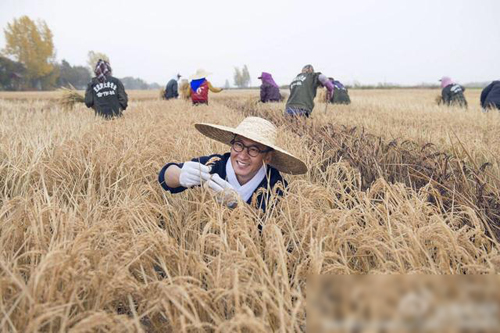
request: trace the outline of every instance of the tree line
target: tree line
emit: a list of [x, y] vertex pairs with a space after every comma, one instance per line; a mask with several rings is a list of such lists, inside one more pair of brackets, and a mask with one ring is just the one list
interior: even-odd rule
[[[93, 69], [98, 59], [110, 60], [104, 53], [89, 51], [87, 57], [87, 66], [72, 65], [64, 59], [60, 63], [56, 59], [52, 33], [48, 26], [43, 20], [33, 21], [27, 16], [23, 16], [18, 19], [14, 19], [12, 23], [8, 23], [4, 30], [6, 45], [0, 54], [0, 90], [51, 90], [62, 86], [69, 87], [73, 86], [77, 89], [84, 89], [91, 80]], [[159, 84], [149, 84], [138, 78], [126, 77], [121, 79], [126, 89], [159, 89]]]

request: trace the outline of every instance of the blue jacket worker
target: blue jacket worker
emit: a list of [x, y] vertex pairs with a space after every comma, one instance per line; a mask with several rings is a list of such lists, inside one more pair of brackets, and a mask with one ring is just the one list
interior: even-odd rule
[[178, 74], [174, 77], [167, 83], [165, 91], [165, 98], [166, 100], [178, 98], [179, 95], [178, 90], [178, 81], [182, 75]]
[[481, 105], [484, 110], [486, 110], [490, 108], [494, 109], [495, 108], [499, 110], [500, 110], [500, 81], [496, 80], [498, 81], [494, 81], [486, 87], [482, 91], [480, 99]]

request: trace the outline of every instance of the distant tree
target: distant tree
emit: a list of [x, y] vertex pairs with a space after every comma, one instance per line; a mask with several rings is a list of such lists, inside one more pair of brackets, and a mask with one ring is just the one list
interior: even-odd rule
[[13, 61], [5, 57], [0, 56], [0, 90], [19, 90], [23, 89], [24, 85], [24, 78], [26, 71], [24, 65], [19, 62]]
[[78, 89], [85, 89], [86, 85], [91, 81], [91, 75], [87, 67], [81, 66], [71, 66], [67, 61], [63, 59], [61, 63], [57, 65], [59, 72], [59, 77], [56, 83], [60, 86], [67, 86], [70, 84]]
[[149, 85], [143, 80], [139, 78], [127, 77], [123, 77], [125, 78], [120, 79], [124, 85], [125, 89], [136, 90], [145, 90], [149, 89]]
[[242, 87], [243, 83], [241, 70], [237, 67], [235, 67], [235, 71], [233, 77], [234, 81], [234, 85], [237, 87]]
[[240, 88], [245, 88], [249, 86], [250, 82], [250, 75], [248, 69], [246, 65], [245, 64], [242, 70], [241, 70], [237, 67], [235, 67], [235, 70], [233, 78], [234, 78], [234, 85]]
[[99, 59], [101, 59], [107, 61], [108, 63], [110, 62], [109, 58], [106, 54], [99, 52], [89, 51], [88, 53], [87, 60], [88, 58], [87, 63], [90, 69], [91, 73], [94, 73], [94, 70], [97, 63]]
[[53, 36], [51, 31], [43, 20], [40, 20], [36, 23], [27, 16], [23, 16], [18, 19], [14, 19], [12, 23], [9, 23], [4, 31], [6, 40], [5, 54], [12, 56], [26, 68], [25, 79], [31, 87], [42, 88], [49, 89], [54, 83], [56, 78], [53, 72], [54, 66], [55, 52], [53, 42]]
[[148, 89], [153, 90], [161, 89], [163, 87], [159, 85], [159, 84], [155, 82], [153, 83], [152, 83], [148, 85]]
[[224, 89], [229, 89], [230, 87], [229, 79], [228, 81], [227, 78], [224, 85]]
[[245, 87], [249, 87], [251, 82], [251, 79], [247, 65], [244, 65], [243, 70], [242, 68], [243, 86]]

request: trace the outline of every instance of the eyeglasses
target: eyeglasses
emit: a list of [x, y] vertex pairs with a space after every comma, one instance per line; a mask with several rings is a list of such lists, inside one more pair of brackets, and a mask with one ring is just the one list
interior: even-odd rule
[[249, 156], [253, 157], [257, 157], [260, 154], [266, 153], [273, 150], [272, 148], [268, 148], [263, 150], [259, 149], [258, 147], [254, 145], [248, 146], [245, 145], [240, 141], [231, 140], [232, 149], [236, 152], [242, 152], [246, 147]]

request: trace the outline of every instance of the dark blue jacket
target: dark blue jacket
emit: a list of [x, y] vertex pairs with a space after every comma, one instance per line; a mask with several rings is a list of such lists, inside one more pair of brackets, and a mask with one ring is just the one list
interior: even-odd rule
[[500, 110], [500, 81], [494, 81], [482, 90], [480, 101], [481, 99], [481, 106], [484, 108], [490, 107], [495, 107]]
[[178, 91], [178, 85], [177, 80], [173, 79], [172, 79], [167, 83], [165, 93], [165, 97], [167, 100], [170, 99], [176, 98], [179, 96]]
[[466, 101], [464, 93], [465, 89], [464, 87], [458, 84], [454, 83], [448, 85], [442, 89], [442, 100], [444, 104], [450, 106], [450, 105], [454, 105], [461, 106], [467, 108], [467, 101]]
[[[256, 201], [257, 207], [261, 209], [265, 212], [268, 204], [270, 192], [279, 182], [282, 185], [276, 189], [276, 195], [283, 196], [282, 188], [286, 188], [288, 184], [282, 177], [278, 170], [268, 165], [267, 168], [267, 174], [255, 191], [258, 192], [260, 188], [266, 190], [258, 194]], [[231, 153], [227, 153], [223, 155], [217, 154], [195, 158], [191, 160], [206, 165], [208, 161], [214, 158], [219, 158], [219, 160], [213, 164], [210, 174], [218, 174], [222, 179], [226, 179], [226, 165]], [[180, 186], [174, 189], [168, 186], [165, 181], [164, 174], [167, 168], [172, 165], [176, 165], [181, 169], [184, 163], [167, 163], [161, 170], [159, 174], [158, 181], [165, 190], [173, 194], [183, 192], [187, 188]], [[252, 198], [247, 201], [247, 204], [251, 204]]]

